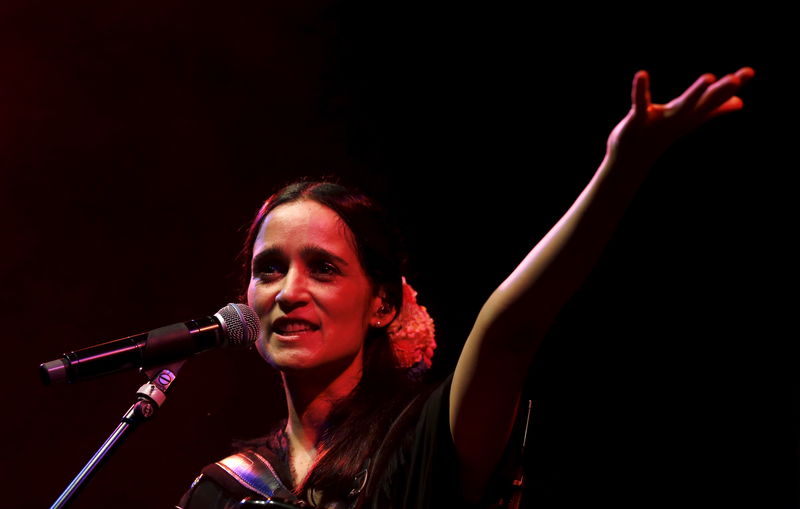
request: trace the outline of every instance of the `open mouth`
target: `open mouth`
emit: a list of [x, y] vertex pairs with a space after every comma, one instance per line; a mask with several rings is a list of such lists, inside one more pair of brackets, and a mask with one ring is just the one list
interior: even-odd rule
[[312, 323], [302, 319], [283, 318], [279, 318], [272, 324], [272, 330], [277, 334], [285, 336], [292, 336], [315, 331], [319, 329], [319, 327]]

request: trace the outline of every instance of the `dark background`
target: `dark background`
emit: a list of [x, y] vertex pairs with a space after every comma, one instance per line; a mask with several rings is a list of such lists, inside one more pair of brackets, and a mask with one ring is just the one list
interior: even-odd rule
[[[134, 371], [69, 386], [43, 387], [36, 366], [66, 351], [212, 313], [238, 295], [238, 254], [249, 219], [269, 193], [292, 177], [334, 175], [375, 195], [394, 213], [407, 237], [412, 261], [408, 278], [437, 322], [436, 377], [449, 373], [480, 305], [577, 196], [602, 158], [606, 135], [628, 109], [631, 77], [639, 69], [650, 70], [654, 101], [667, 102], [703, 72], [725, 73], [750, 64], [758, 74], [741, 94], [747, 107], [682, 140], [657, 164], [591, 278], [565, 309], [533, 364], [528, 385], [535, 409], [527, 460], [529, 507], [573, 507], [592, 503], [629, 507], [717, 506], [745, 502], [761, 507], [797, 507], [798, 416], [793, 317], [797, 290], [793, 269], [795, 147], [797, 135], [788, 32], [779, 12], [698, 13], [673, 7], [652, 12], [479, 6], [352, 2], [205, 4], [173, 2], [6, 2], [0, 9], [0, 186], [2, 310], [6, 376], [2, 473], [6, 507], [47, 507], [117, 424], [144, 378]], [[276, 376], [254, 352], [218, 351], [188, 361], [160, 414], [127, 441], [78, 499], [73, 507], [171, 507], [203, 466], [229, 453], [231, 439], [258, 436], [285, 410]]]

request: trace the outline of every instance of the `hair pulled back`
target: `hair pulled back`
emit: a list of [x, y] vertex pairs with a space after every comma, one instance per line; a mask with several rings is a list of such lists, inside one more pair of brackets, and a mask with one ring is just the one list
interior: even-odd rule
[[[354, 478], [364, 466], [365, 459], [372, 454], [396, 415], [414, 392], [414, 385], [405, 374], [407, 370], [398, 368], [384, 327], [371, 329], [365, 339], [363, 372], [361, 381], [348, 398], [338, 403], [326, 422], [318, 443], [318, 461], [302, 486], [295, 487], [296, 494], [307, 500], [310, 488], [323, 492], [321, 503], [345, 498], [352, 488]], [[281, 205], [306, 200], [312, 200], [334, 211], [350, 229], [358, 258], [375, 292], [383, 291], [385, 302], [399, 311], [402, 305], [402, 277], [406, 259], [400, 235], [392, 225], [385, 211], [366, 195], [333, 182], [299, 181], [285, 186], [267, 199], [250, 225], [243, 253], [246, 283], [251, 278], [253, 246], [262, 224], [268, 214]], [[270, 437], [267, 442], [273, 446], [282, 442]], [[288, 458], [287, 450], [275, 452]]]
[[305, 200], [314, 201], [334, 211], [349, 228], [353, 234], [354, 247], [364, 270], [376, 290], [380, 289], [385, 292], [387, 303], [399, 310], [402, 303], [402, 278], [405, 261], [404, 249], [399, 234], [389, 220], [385, 211], [366, 195], [333, 182], [299, 181], [285, 186], [268, 198], [260, 209], [249, 228], [245, 246], [244, 256], [246, 284], [250, 277], [253, 245], [263, 222], [269, 213], [280, 205]]

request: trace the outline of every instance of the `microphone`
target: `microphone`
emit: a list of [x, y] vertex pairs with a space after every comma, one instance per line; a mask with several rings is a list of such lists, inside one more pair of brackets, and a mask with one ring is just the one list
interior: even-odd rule
[[66, 382], [71, 383], [137, 367], [147, 369], [183, 359], [193, 354], [217, 347], [245, 347], [253, 344], [258, 336], [260, 325], [259, 318], [253, 309], [243, 304], [231, 303], [218, 311], [215, 315], [170, 325], [139, 334], [70, 352], [55, 360], [43, 363], [39, 367], [41, 378], [46, 385]]

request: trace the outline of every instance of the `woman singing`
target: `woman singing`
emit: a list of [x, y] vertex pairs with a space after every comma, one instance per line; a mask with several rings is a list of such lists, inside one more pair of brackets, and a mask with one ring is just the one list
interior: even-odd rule
[[404, 279], [404, 256], [380, 209], [365, 196], [333, 183], [303, 181], [287, 186], [268, 199], [253, 222], [246, 244], [248, 271], [247, 301], [260, 317], [259, 354], [281, 374], [287, 405], [287, 418], [269, 435], [240, 453], [206, 467], [179, 504], [184, 509], [240, 507], [241, 499], [262, 500], [269, 497], [297, 506], [349, 508], [486, 507], [498, 501], [494, 480], [508, 446], [519, 408], [522, 387], [536, 350], [557, 314], [586, 278], [652, 163], [673, 142], [715, 116], [743, 107], [735, 92], [755, 74], [749, 67], [717, 79], [709, 74], [701, 76], [681, 96], [664, 105], [651, 103], [648, 74], [642, 71], [633, 78], [631, 110], [609, 135], [606, 155], [596, 173], [568, 211], [487, 299], [474, 323], [451, 377], [433, 388], [414, 381], [430, 364], [435, 345], [433, 323]]

